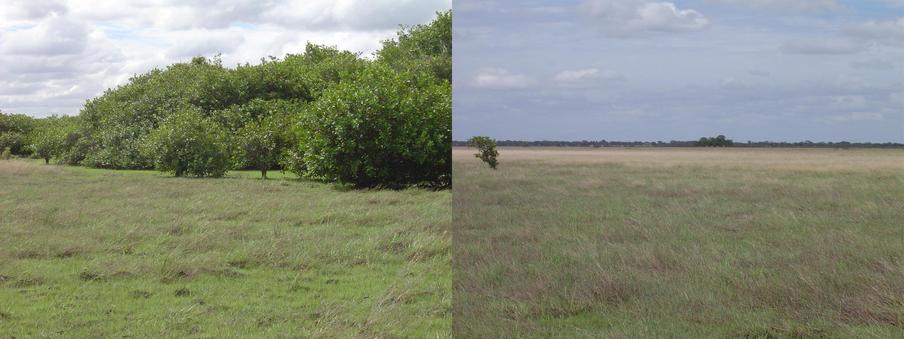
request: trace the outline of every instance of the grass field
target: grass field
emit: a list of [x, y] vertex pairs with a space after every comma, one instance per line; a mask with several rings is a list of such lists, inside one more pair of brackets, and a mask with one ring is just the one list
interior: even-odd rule
[[0, 160], [0, 337], [451, 337], [451, 192], [413, 189], [398, 191], [356, 191], [288, 177], [261, 181], [257, 172], [236, 172], [223, 179], [172, 178], [152, 171], [113, 171], [46, 165], [34, 161]]
[[904, 337], [904, 150], [764, 149], [500, 149], [499, 170], [492, 171], [472, 156], [473, 149], [454, 149], [453, 332], [460, 338], [540, 337]]

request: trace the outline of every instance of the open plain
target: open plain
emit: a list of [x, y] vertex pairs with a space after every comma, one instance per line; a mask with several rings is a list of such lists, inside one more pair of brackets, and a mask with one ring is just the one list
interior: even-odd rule
[[223, 179], [174, 178], [154, 171], [118, 171], [49, 165], [33, 160], [1, 160], [0, 165], [0, 337], [451, 337], [451, 192], [416, 189], [398, 190], [354, 190], [273, 173], [270, 180], [260, 180], [257, 172], [231, 172]]
[[587, 148], [499, 148], [499, 170], [492, 170], [475, 158], [473, 149], [454, 148], [453, 329], [460, 337], [904, 337], [904, 150], [897, 149]]

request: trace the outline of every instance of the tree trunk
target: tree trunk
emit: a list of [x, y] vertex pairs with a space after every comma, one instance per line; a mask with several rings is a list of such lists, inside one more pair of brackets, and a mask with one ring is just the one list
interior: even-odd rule
[[265, 180], [267, 179], [267, 169], [261, 169], [262, 179]]
[[49, 164], [49, 157], [45, 157], [44, 160], [45, 160], [45, 164]]

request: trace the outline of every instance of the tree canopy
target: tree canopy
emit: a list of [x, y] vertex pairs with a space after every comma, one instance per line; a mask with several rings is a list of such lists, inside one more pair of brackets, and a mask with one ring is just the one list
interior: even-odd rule
[[385, 40], [372, 59], [329, 46], [308, 43], [302, 53], [264, 58], [258, 63], [225, 67], [220, 57], [199, 57], [131, 77], [126, 83], [87, 101], [77, 117], [40, 119], [0, 113], [0, 150], [9, 147], [13, 155], [58, 159], [63, 163], [115, 169], [157, 169], [178, 175], [221, 176], [229, 169], [258, 169], [264, 177], [269, 169], [291, 170], [305, 177], [348, 183], [361, 187], [421, 185], [448, 186], [451, 182], [451, 11], [439, 13], [431, 23], [400, 28], [395, 39]]

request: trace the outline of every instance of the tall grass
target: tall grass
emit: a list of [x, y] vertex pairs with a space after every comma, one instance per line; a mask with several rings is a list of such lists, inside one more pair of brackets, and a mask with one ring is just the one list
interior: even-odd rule
[[176, 179], [148, 171], [113, 171], [41, 165], [30, 161], [0, 161], [0, 337], [288, 337], [451, 337], [451, 192], [412, 189], [400, 191], [350, 191], [319, 183], [287, 179], [265, 181], [237, 174], [225, 179]]
[[674, 149], [624, 150], [501, 149], [499, 170], [493, 171], [480, 164], [467, 148], [454, 150], [454, 290], [453, 331], [462, 337], [904, 337], [904, 153], [900, 150], [705, 150]]

